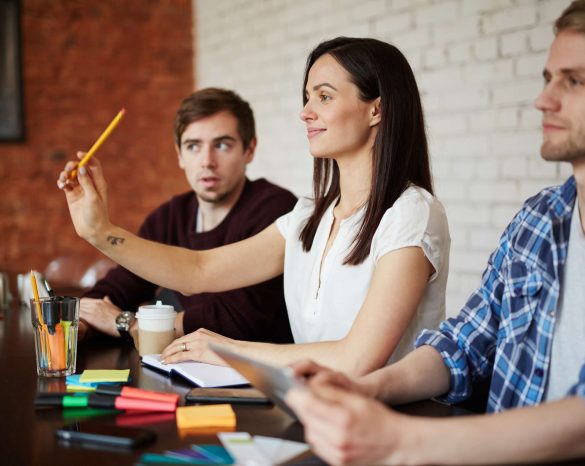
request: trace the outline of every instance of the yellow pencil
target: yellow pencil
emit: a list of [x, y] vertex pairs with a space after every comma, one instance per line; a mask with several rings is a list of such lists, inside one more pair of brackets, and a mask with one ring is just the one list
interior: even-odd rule
[[126, 112], [125, 108], [122, 108], [116, 116], [111, 122], [101, 135], [82, 159], [78, 164], [76, 168], [71, 171], [70, 175], [70, 179], [74, 179], [77, 175], [77, 170], [87, 164], [87, 163], [104, 142], [109, 136], [118, 124]]
[[40, 326], [44, 325], [41, 309], [40, 301], [37, 284], [36, 279], [36, 278], [33, 271], [31, 269], [30, 274], [30, 276], [34, 298], [36, 306], [38, 319]]
[[44, 323], [42, 315], [40, 300], [36, 279], [33, 271], [31, 269], [30, 275], [33, 293], [38, 316], [39, 326], [39, 335], [40, 345], [42, 349], [42, 353], [46, 354], [47, 360], [47, 365], [49, 369], [52, 369], [51, 351], [47, 340], [48, 338], [47, 326]]

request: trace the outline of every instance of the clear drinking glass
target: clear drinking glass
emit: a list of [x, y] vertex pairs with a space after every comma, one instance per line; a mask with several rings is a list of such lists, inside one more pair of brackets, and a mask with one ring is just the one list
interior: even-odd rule
[[34, 329], [34, 333], [37, 367], [37, 375], [45, 377], [63, 377], [75, 373], [76, 365], [78, 327], [79, 319], [79, 298], [63, 296], [40, 298], [38, 302], [34, 298], [30, 300], [32, 322]]

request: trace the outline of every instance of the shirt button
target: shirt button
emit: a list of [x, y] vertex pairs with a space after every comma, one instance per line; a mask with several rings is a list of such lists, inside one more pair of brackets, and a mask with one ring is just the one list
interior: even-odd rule
[[535, 376], [542, 378], [544, 374], [544, 372], [542, 368], [536, 368], [534, 372]]
[[518, 287], [514, 289], [514, 296], [517, 297], [521, 295], [522, 293], [522, 288]]

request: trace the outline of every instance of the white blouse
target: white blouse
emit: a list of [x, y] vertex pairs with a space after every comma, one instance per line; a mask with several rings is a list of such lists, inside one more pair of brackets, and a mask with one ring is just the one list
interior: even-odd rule
[[299, 239], [300, 233], [313, 210], [314, 204], [312, 200], [300, 199], [293, 210], [276, 221], [277, 227], [286, 240], [284, 270], [284, 292], [293, 336], [296, 343], [339, 340], [348, 334], [368, 292], [376, 264], [385, 254], [401, 248], [413, 246], [420, 247], [435, 269], [435, 273], [430, 277], [423, 297], [416, 313], [389, 361], [394, 362], [412, 350], [416, 336], [423, 328], [436, 328], [445, 316], [445, 292], [448, 274], [450, 239], [446, 214], [440, 202], [424, 189], [412, 186], [408, 188], [384, 215], [373, 237], [369, 256], [360, 265], [343, 265], [365, 212], [365, 206], [350, 217], [341, 221], [338, 233], [322, 265], [321, 260], [334, 219], [333, 212], [335, 201], [325, 212], [316, 232], [311, 250], [305, 253]]

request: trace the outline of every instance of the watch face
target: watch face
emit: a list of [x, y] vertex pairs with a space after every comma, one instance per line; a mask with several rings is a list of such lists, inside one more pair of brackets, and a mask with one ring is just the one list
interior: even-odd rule
[[124, 330], [128, 330], [129, 326], [133, 319], [133, 317], [132, 313], [128, 312], [123, 312], [116, 317], [116, 325], [120, 331], [120, 329]]

